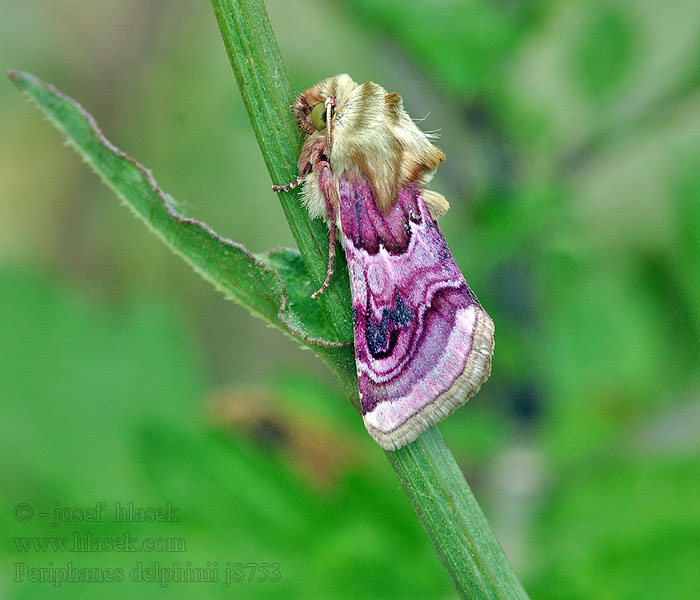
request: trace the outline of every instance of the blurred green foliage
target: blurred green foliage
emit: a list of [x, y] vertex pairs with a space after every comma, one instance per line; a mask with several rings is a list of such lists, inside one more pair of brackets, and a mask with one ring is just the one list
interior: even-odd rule
[[[442, 570], [384, 460], [357, 442], [348, 446], [355, 452], [329, 488], [314, 486], [273, 448], [265, 448], [256, 436], [230, 435], [203, 420], [192, 400], [206, 395], [196, 359], [192, 360], [193, 345], [174, 311], [163, 305], [144, 302], [118, 308], [93, 304], [37, 274], [4, 269], [0, 274], [0, 293], [4, 300], [0, 348], [2, 388], [4, 468], [0, 481], [3, 492], [2, 531], [4, 588], [24, 597], [93, 597], [97, 588], [101, 598], [147, 598], [184, 593], [205, 597], [278, 597], [282, 595], [313, 597], [342, 596], [344, 591], [362, 588], [371, 597], [383, 597], [387, 586], [403, 596], [447, 593], [450, 583], [433, 575]], [[75, 531], [95, 537], [121, 537], [125, 532], [140, 541], [147, 537], [185, 539], [186, 553], [113, 553], [18, 552], [14, 537], [72, 536]], [[91, 583], [13, 583], [16, 562], [35, 567], [64, 567], [69, 561], [77, 567], [123, 568], [125, 582], [99, 585]], [[172, 583], [168, 586], [129, 581], [130, 573], [139, 560], [146, 566], [191, 562], [196, 568], [218, 561], [221, 583]], [[161, 507], [170, 502], [179, 509], [180, 523], [114, 523], [114, 503], [132, 501], [136, 506]], [[234, 583], [230, 589], [223, 586], [226, 562], [280, 564], [281, 580], [275, 583]], [[277, 406], [294, 394], [345, 404], [338, 393], [288, 377], [274, 385]], [[55, 507], [92, 507], [106, 501], [104, 522], [51, 524]], [[400, 563], [388, 570], [386, 557], [400, 553], [413, 565], [415, 578], [406, 578]], [[24, 523], [13, 518], [13, 508], [21, 500], [34, 506], [35, 517]], [[329, 416], [325, 420], [328, 431], [344, 429]]]
[[[700, 13], [691, 1], [591, 3], [391, 2], [364, 0], [352, 4], [268, 2], [271, 18], [296, 89], [343, 70], [398, 92], [426, 130], [438, 128], [448, 159], [434, 182], [453, 204], [441, 225], [470, 284], [496, 321], [497, 345], [492, 377], [480, 394], [441, 427], [532, 598], [689, 598], [700, 588], [700, 495], [700, 201]], [[136, 561], [126, 554], [18, 554], [12, 536], [63, 535], [38, 521], [19, 523], [11, 516], [15, 504], [88, 506], [102, 500], [157, 505], [170, 501], [182, 508], [182, 524], [132, 527], [133, 536], [180, 536], [188, 540], [187, 561], [280, 562], [280, 584], [250, 584], [235, 591], [245, 597], [347, 597], [447, 597], [452, 590], [386, 464], [366, 436], [356, 415], [311, 356], [221, 299], [144, 231], [85, 170], [8, 83], [0, 88], [3, 140], [0, 179], [0, 418], [2, 422], [2, 595], [15, 597], [153, 597], [158, 586], [14, 584], [14, 562], [125, 566]], [[118, 145], [152, 168], [160, 183], [218, 231], [257, 250], [291, 243], [234, 86], [210, 7], [174, 2], [76, 3], [64, 0], [8, 6], [0, 30], [6, 67], [28, 69], [82, 100]], [[221, 389], [236, 391], [246, 409], [224, 427], [204, 409]], [[214, 585], [170, 584], [162, 596], [194, 593], [219, 597], [232, 592]], [[285, 419], [259, 415], [247, 384], [255, 382]], [[329, 443], [305, 450], [289, 424]], [[119, 535], [124, 528], [108, 523], [80, 528], [101, 536]], [[333, 457], [331, 473], [314, 471], [314, 454]], [[146, 558], [172, 563], [172, 555], [160, 553]]]

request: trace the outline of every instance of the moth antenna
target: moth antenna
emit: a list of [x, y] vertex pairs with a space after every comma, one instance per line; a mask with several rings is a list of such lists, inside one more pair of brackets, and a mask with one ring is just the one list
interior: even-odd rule
[[332, 114], [332, 108], [335, 103], [334, 98], [329, 96], [325, 101], [326, 111], [326, 123], [328, 146], [328, 154], [330, 155], [332, 144], [332, 124], [331, 120]]
[[323, 293], [324, 293], [330, 283], [333, 272], [333, 267], [335, 251], [335, 243], [336, 227], [334, 223], [330, 228], [329, 250], [327, 271], [325, 279], [321, 287], [317, 291], [313, 293], [311, 297], [315, 299]]

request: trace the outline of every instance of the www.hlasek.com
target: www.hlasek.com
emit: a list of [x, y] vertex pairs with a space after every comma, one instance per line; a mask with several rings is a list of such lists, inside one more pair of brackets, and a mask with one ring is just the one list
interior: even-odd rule
[[54, 537], [17, 537], [13, 539], [18, 553], [31, 552], [66, 552], [70, 553], [111, 552], [187, 552], [187, 547], [186, 539], [179, 537], [147, 537], [140, 539], [126, 532], [116, 537], [108, 537], [96, 536], [89, 532], [73, 532], [72, 536]]
[[181, 563], [177, 561], [169, 564], [163, 564], [157, 561], [149, 565], [139, 561], [131, 569], [119, 567], [113, 568], [98, 568], [78, 567], [69, 562], [59, 566], [50, 561], [47, 567], [31, 567], [25, 563], [15, 563], [15, 582], [32, 582], [49, 583], [56, 587], [72, 583], [118, 583], [126, 581], [137, 583], [156, 583], [162, 587], [172, 583], [219, 583], [225, 588], [233, 584], [250, 583], [275, 583], [281, 579], [280, 565], [276, 563], [243, 563], [227, 562], [221, 566], [216, 562], [207, 562], [204, 567], [193, 566], [191, 562]]

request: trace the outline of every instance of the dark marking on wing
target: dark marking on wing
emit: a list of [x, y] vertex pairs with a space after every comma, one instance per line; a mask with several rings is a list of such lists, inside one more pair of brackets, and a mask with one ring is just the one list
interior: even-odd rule
[[[414, 315], [404, 302], [400, 296], [398, 290], [395, 290], [394, 298], [395, 302], [394, 308], [385, 308], [382, 313], [381, 322], [369, 316], [366, 323], [365, 333], [370, 354], [376, 359], [382, 359], [392, 354], [398, 339], [399, 331], [413, 321]], [[370, 315], [370, 310], [368, 305], [366, 314]]]

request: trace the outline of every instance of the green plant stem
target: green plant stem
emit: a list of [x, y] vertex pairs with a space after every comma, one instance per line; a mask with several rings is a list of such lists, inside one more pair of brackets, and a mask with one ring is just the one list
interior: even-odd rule
[[[298, 177], [297, 162], [301, 145], [301, 134], [291, 114], [290, 107], [294, 97], [264, 6], [261, 2], [227, 2], [213, 1], [214, 9], [240, 91], [273, 183], [284, 184]], [[327, 226], [318, 220], [311, 221], [300, 203], [298, 191], [279, 194], [283, 210], [308, 269], [317, 286], [321, 285], [326, 276], [329, 238]], [[349, 296], [349, 284], [342, 251], [337, 253], [342, 261], [336, 265], [334, 280], [320, 299], [323, 310], [340, 340], [353, 341], [351, 306], [347, 300]]]
[[527, 596], [483, 514], [461, 471], [436, 425], [428, 430], [414, 442], [395, 452], [387, 452], [388, 459], [395, 471], [404, 490], [429, 537], [432, 545], [461, 595], [466, 598], [497, 598], [520, 599]]
[[[523, 590], [437, 427], [432, 427], [413, 443], [386, 455], [438, 555], [461, 596], [467, 598], [528, 598]], [[301, 137], [290, 111], [293, 95], [268, 17], [262, 0], [211, 0], [228, 55], [262, 153], [274, 184], [291, 181], [298, 173], [296, 166]], [[307, 267], [319, 285], [325, 276], [328, 241], [326, 226], [319, 222], [310, 220], [296, 192], [281, 195], [282, 206]], [[341, 340], [352, 340], [351, 302], [345, 264], [337, 264], [333, 285], [321, 297], [324, 314]], [[357, 382], [352, 372], [337, 369], [343, 387], [350, 392], [350, 400], [357, 407]]]

